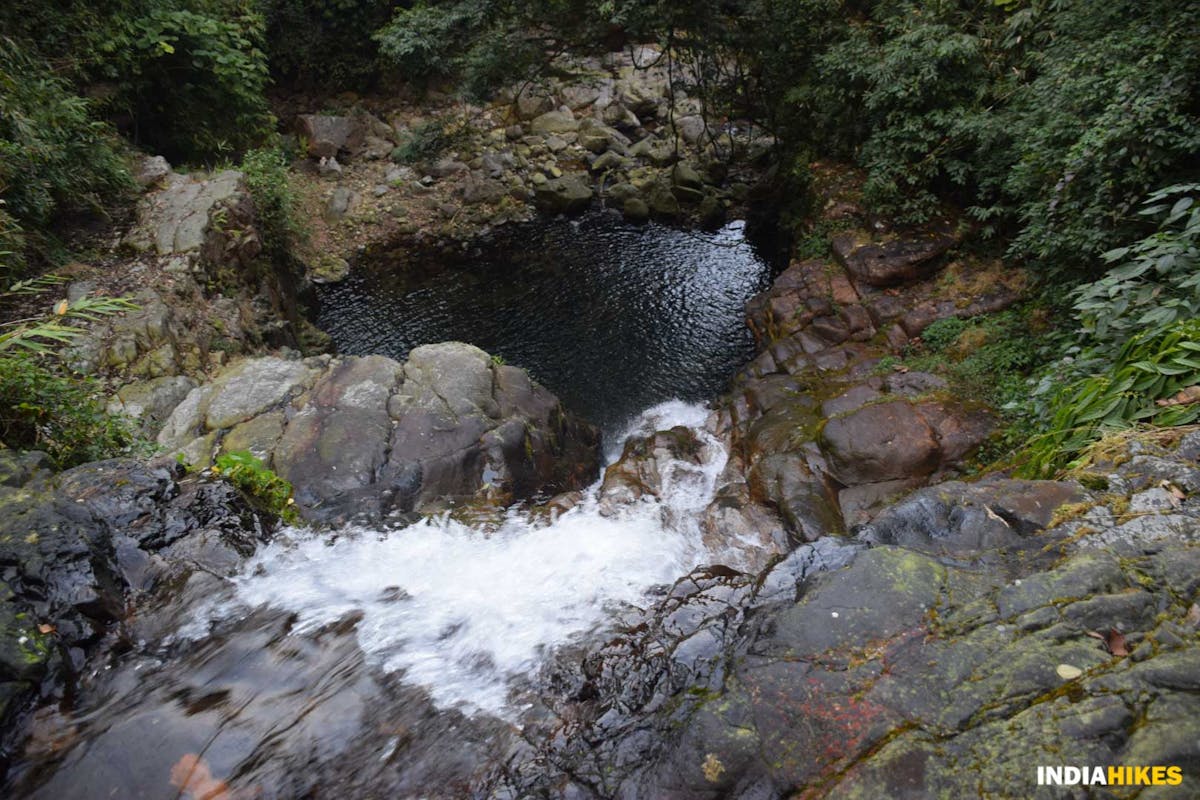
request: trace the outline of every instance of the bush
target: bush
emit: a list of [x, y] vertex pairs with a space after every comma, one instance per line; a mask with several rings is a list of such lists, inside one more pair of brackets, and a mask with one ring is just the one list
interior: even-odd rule
[[95, 97], [96, 111], [112, 119], [130, 139], [175, 161], [206, 162], [246, 149], [258, 141], [271, 125], [264, 94], [267, 78], [263, 16], [256, 10], [258, 0], [97, 0], [91, 3], [46, 3], [39, 0], [10, 0], [0, 6], [0, 27], [30, 53], [55, 64], [56, 73], [68, 81], [77, 94]]
[[273, 128], [264, 93], [268, 76], [264, 39], [265, 22], [249, 0], [230, 0], [205, 13], [182, 8], [152, 8], [144, 15], [121, 19], [103, 47], [113, 58], [101, 66], [102, 75], [116, 81], [116, 91], [109, 103], [110, 110], [128, 114], [136, 123], [129, 133], [136, 143], [144, 144], [174, 160], [203, 162], [232, 153], [239, 153], [262, 141]]
[[0, 201], [0, 249], [9, 255], [0, 256], [0, 284], [6, 284], [14, 278], [26, 256], [26, 240], [36, 248], [53, 222], [68, 213], [101, 211], [105, 201], [130, 189], [133, 184], [123, 159], [121, 146], [110, 126], [93, 118], [88, 101], [72, 93], [67, 83], [54, 75], [48, 65], [8, 38], [0, 37]]
[[259, 225], [263, 235], [265, 251], [275, 263], [285, 263], [291, 256], [293, 246], [302, 235], [304, 230], [295, 218], [293, 210], [295, 199], [288, 180], [288, 159], [280, 149], [255, 149], [244, 155], [241, 165], [247, 186], [254, 201]]
[[1200, 319], [1185, 319], [1170, 325], [1161, 331], [1136, 335], [1127, 341], [1106, 371], [1079, 380], [1063, 388], [1052, 397], [1048, 432], [1034, 438], [1025, 452], [1020, 474], [1031, 477], [1046, 477], [1067, 466], [1072, 458], [1106, 433], [1138, 423], [1151, 423], [1162, 426], [1187, 424], [1200, 420], [1200, 404], [1183, 391], [1200, 384]]
[[59, 365], [48, 358], [24, 351], [4, 352], [0, 359], [0, 440], [9, 447], [45, 451], [59, 468], [64, 468], [129, 452], [138, 439], [125, 419], [105, 413], [99, 385], [92, 379], [62, 372]]
[[388, 20], [394, 3], [390, 0], [263, 0], [261, 4], [266, 22], [266, 38], [271, 72], [277, 81], [303, 87], [316, 87], [326, 90], [368, 87], [377, 78], [379, 70], [378, 47], [371, 35]]

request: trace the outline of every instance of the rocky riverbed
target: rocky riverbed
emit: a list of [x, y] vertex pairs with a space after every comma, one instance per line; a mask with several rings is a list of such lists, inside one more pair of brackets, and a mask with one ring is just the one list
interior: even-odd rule
[[[113, 408], [137, 417], [161, 453], [54, 472], [41, 454], [0, 451], [0, 696], [6, 795], [52, 798], [115, 796], [218, 798], [311, 796], [657, 798], [1061, 796], [1035, 784], [1038, 764], [1181, 765], [1184, 785], [1134, 791], [1092, 787], [1092, 797], [1186, 797], [1200, 794], [1200, 504], [1200, 432], [1190, 429], [1121, 437], [1068, 480], [1030, 481], [977, 473], [973, 455], [990, 440], [995, 413], [933, 373], [901, 368], [895, 358], [936, 321], [994, 313], [1021, 299], [1022, 273], [961, 253], [953, 214], [914, 231], [863, 215], [845, 187], [820, 194], [818, 218], [830, 231], [830, 258], [795, 259], [745, 308], [757, 353], [708, 407], [670, 403], [649, 409], [603, 454], [598, 431], [523, 370], [465, 342], [427, 343], [398, 358], [333, 355], [302, 313], [308, 278], [335, 280], [360, 253], [413, 246], [420, 231], [453, 248], [494, 224], [593, 203], [616, 204], [625, 218], [698, 219], [736, 207], [746, 186], [717, 168], [721, 147], [755, 147], [753, 135], [712, 132], [670, 109], [653, 66], [612, 61], [581, 64], [594, 80], [552, 84], [511, 99], [509, 117], [474, 108], [461, 151], [389, 180], [390, 155], [418, 121], [363, 113], [301, 116], [308, 200], [328, 203], [315, 232], [324, 256], [305, 277], [263, 260], [253, 204], [240, 174], [182, 175], [149, 160], [140, 212], [111, 257], [126, 267], [104, 286], [82, 265], [71, 292], [138, 289], [141, 310], [99, 325], [72, 358], [113, 380]], [[289, 528], [209, 468], [215, 456], [246, 450], [290, 482], [303, 527]]]

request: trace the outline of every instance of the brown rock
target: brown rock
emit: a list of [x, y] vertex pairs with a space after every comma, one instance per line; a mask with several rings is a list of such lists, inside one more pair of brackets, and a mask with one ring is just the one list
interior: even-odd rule
[[875, 242], [862, 232], [850, 232], [837, 235], [831, 240], [835, 255], [855, 279], [872, 286], [891, 286], [922, 277], [928, 274], [931, 261], [954, 245], [957, 238], [943, 230], [912, 232]]
[[917, 409], [904, 400], [866, 406], [850, 414], [829, 420], [821, 433], [821, 446], [829, 460], [832, 474], [846, 486], [926, 476], [938, 468], [941, 452], [935, 431]]

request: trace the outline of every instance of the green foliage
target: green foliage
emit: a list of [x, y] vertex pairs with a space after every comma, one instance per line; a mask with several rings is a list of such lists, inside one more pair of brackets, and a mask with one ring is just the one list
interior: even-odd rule
[[25, 351], [19, 350], [0, 354], [0, 441], [10, 447], [45, 451], [61, 469], [127, 452], [136, 441], [136, 436], [124, 419], [105, 413], [99, 386], [93, 379], [64, 373], [58, 365], [46, 357]]
[[260, 4], [266, 21], [266, 40], [271, 74], [279, 81], [294, 86], [318, 88], [324, 90], [367, 87], [374, 82], [379, 72], [378, 46], [371, 35], [388, 21], [394, 4], [391, 0], [261, 0]]
[[553, 55], [568, 48], [593, 47], [609, 26], [613, 4], [591, 0], [533, 0], [521, 4], [499, 0], [444, 0], [440, 2], [420, 2], [396, 10], [390, 21], [375, 33], [380, 55], [410, 80], [457, 76], [466, 95], [479, 98], [500, 83], [525, 80], [550, 61]]
[[293, 246], [304, 234], [304, 229], [295, 218], [294, 211], [295, 198], [288, 179], [288, 159], [280, 149], [256, 149], [246, 153], [241, 164], [247, 186], [255, 203], [257, 218], [264, 240], [264, 247], [268, 255], [279, 264], [289, 259]]
[[1200, 403], [1165, 403], [1182, 390], [1200, 384], [1200, 319], [1182, 319], [1159, 331], [1153, 331], [1131, 337], [1118, 352], [1109, 369], [1074, 382], [1062, 388], [1052, 398], [1049, 431], [1033, 439], [1024, 454], [1021, 474], [1033, 477], [1048, 476], [1069, 465], [1070, 459], [1108, 432], [1138, 423], [1151, 423], [1162, 426], [1187, 424], [1200, 420]]
[[[69, 302], [64, 299], [55, 304], [50, 313], [0, 325], [0, 441], [9, 447], [44, 450], [61, 468], [129, 452], [138, 439], [126, 420], [105, 412], [99, 385], [94, 379], [69, 373], [54, 358], [62, 348], [82, 335], [78, 324], [137, 307], [124, 298], [84, 297]], [[45, 276], [12, 284], [0, 294], [0, 298], [38, 295], [64, 282], [58, 276]]]
[[985, 402], [997, 408], [1009, 406], [1027, 396], [1027, 379], [1033, 368], [1044, 360], [1042, 337], [1033, 332], [1029, 320], [1032, 308], [1022, 307], [987, 316], [968, 319], [950, 318], [934, 322], [922, 332], [919, 347], [911, 351], [905, 361], [910, 368], [941, 373], [949, 380], [952, 392], [958, 396]]
[[129, 115], [138, 122], [132, 138], [159, 150], [172, 159], [197, 162], [244, 150], [262, 140], [273, 124], [264, 96], [268, 73], [263, 41], [265, 24], [249, 0], [216, 4], [212, 11], [153, 7], [145, 15], [120, 20], [111, 38], [99, 46], [111, 58], [102, 65], [101, 75], [116, 82], [117, 90], [109, 106]]
[[175, 161], [206, 162], [249, 147], [271, 128], [264, 95], [267, 77], [263, 17], [256, 9], [257, 0], [98, 0], [92, 3], [49, 4], [36, 0], [10, 0], [0, 8], [0, 26], [31, 55], [54, 63], [56, 74], [68, 80], [76, 94], [95, 97], [96, 111], [113, 119], [130, 139]]
[[65, 213], [100, 210], [105, 199], [128, 190], [133, 185], [122, 156], [122, 150], [110, 126], [91, 118], [89, 102], [71, 92], [69, 85], [53, 73], [48, 65], [10, 39], [0, 37], [0, 282], [9, 282], [19, 274], [28, 244], [39, 245], [47, 228]]
[[929, 325], [921, 334], [921, 339], [925, 346], [934, 352], [939, 353], [955, 342], [959, 337], [969, 326], [968, 322], [955, 316], [946, 319], [938, 320]]
[[1153, 193], [1141, 213], [1146, 216], [1160, 216], [1161, 222], [1158, 232], [1130, 246], [1109, 251], [1102, 256], [1107, 263], [1115, 265], [1101, 279], [1077, 288], [1075, 306], [1094, 355], [1112, 355], [1134, 334], [1154, 335], [1184, 319], [1200, 317], [1200, 204], [1200, 184], [1173, 186]]
[[392, 160], [398, 163], [409, 164], [431, 161], [450, 148], [464, 135], [465, 131], [454, 127], [440, 120], [432, 120], [415, 127], [406, 134], [401, 142], [393, 151], [391, 155]]
[[265, 508], [288, 524], [296, 524], [300, 520], [292, 496], [293, 488], [291, 484], [271, 471], [262, 461], [249, 452], [244, 450], [225, 453], [218, 456], [212, 471], [220, 475], [244, 492], [262, 503]]

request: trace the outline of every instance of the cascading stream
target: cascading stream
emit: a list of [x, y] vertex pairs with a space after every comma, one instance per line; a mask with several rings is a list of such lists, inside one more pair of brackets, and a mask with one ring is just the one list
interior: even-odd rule
[[401, 673], [405, 681], [425, 687], [439, 707], [511, 717], [509, 681], [533, 673], [552, 648], [601, 629], [617, 607], [643, 604], [648, 588], [667, 583], [719, 555], [704, 551], [697, 517], [711, 500], [727, 455], [719, 442], [702, 428], [708, 412], [702, 406], [673, 401], [648, 409], [629, 427], [628, 436], [681, 426], [694, 429], [705, 446], [700, 465], [675, 461], [664, 466], [662, 498], [655, 502], [639, 502], [608, 516], [601, 514], [598, 480], [581, 504], [549, 522], [536, 522], [514, 510], [496, 531], [477, 530], [442, 515], [389, 534], [351, 527], [332, 537], [294, 528], [250, 561], [236, 582], [236, 604], [216, 612], [225, 615], [264, 604], [298, 614], [298, 632], [315, 629], [351, 614], [362, 614], [355, 631], [363, 651], [383, 669]]

